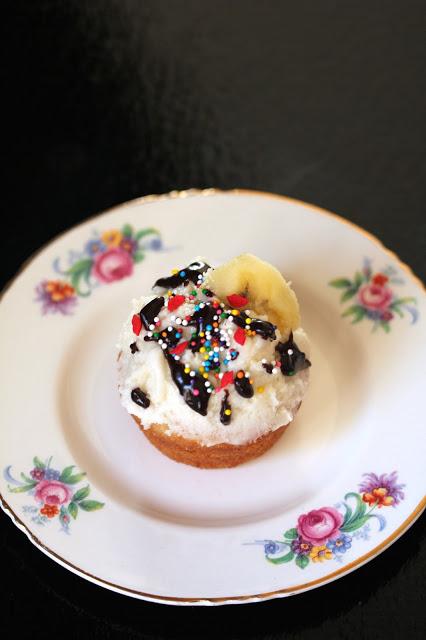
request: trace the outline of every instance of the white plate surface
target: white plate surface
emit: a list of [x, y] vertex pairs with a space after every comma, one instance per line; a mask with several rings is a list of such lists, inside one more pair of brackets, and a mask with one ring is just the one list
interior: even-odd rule
[[[0, 446], [1, 498], [4, 510], [41, 550], [70, 570], [105, 587], [139, 598], [174, 604], [209, 604], [253, 601], [297, 593], [336, 579], [377, 555], [407, 529], [424, 508], [425, 456], [422, 385], [425, 378], [425, 291], [410, 270], [368, 233], [321, 209], [283, 197], [247, 191], [224, 192], [209, 190], [146, 197], [115, 208], [70, 230], [38, 253], [15, 279], [2, 298], [0, 320], [2, 338], [0, 372], [2, 390]], [[170, 461], [149, 444], [120, 405], [116, 387], [115, 344], [131, 298], [144, 294], [158, 277], [202, 254], [215, 265], [247, 250], [271, 262], [292, 282], [301, 304], [303, 324], [313, 343], [310, 391], [295, 421], [276, 446], [259, 459], [231, 470], [200, 470]]]

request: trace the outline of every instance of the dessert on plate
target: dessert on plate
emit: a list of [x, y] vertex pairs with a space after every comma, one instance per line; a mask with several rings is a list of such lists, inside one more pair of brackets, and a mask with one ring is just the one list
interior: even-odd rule
[[153, 287], [155, 294], [133, 300], [131, 312], [121, 331], [118, 347], [119, 390], [123, 406], [132, 416], [145, 436], [163, 453], [176, 461], [204, 468], [233, 467], [262, 454], [276, 442], [295, 416], [307, 390], [309, 378], [309, 341], [300, 324], [299, 306], [294, 292], [276, 268], [250, 254], [244, 254], [214, 269], [201, 259], [196, 259], [186, 267], [156, 281]]

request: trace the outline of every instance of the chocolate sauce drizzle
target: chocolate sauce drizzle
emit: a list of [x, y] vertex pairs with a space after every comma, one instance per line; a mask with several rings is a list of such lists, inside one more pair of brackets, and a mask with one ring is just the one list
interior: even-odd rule
[[132, 354], [133, 354], [139, 351], [139, 349], [136, 343], [137, 342], [134, 342], [130, 344], [130, 350]]
[[[205, 385], [205, 379], [199, 374], [192, 376], [185, 372], [185, 366], [178, 361], [176, 361], [172, 355], [167, 354], [166, 357], [170, 370], [172, 378], [184, 400], [189, 407], [201, 415], [206, 416], [208, 403], [210, 396]], [[196, 392], [194, 396], [194, 391]]]
[[[265, 340], [269, 339], [271, 341], [276, 339], [276, 334], [275, 332], [276, 326], [270, 322], [250, 317], [243, 310], [239, 315], [233, 316], [233, 322], [238, 326], [244, 329], [248, 327], [257, 334], [261, 336]], [[246, 322], [246, 319], [252, 320], [248, 326]]]
[[196, 285], [200, 276], [211, 267], [207, 264], [200, 261], [192, 262], [192, 263], [172, 276], [161, 278], [155, 282], [154, 287], [159, 287], [167, 289], [173, 289], [183, 284], [186, 284], [190, 281]]
[[229, 391], [225, 389], [223, 398], [222, 399], [220, 413], [220, 420], [222, 424], [227, 425], [231, 422], [231, 414], [226, 414], [225, 411], [230, 410], [231, 410], [231, 406], [228, 399], [229, 399]]
[[[195, 326], [196, 335], [191, 339], [190, 346], [191, 351], [195, 353], [199, 350], [203, 343], [202, 344], [200, 333], [205, 333], [207, 325], [212, 325], [214, 318], [217, 314], [217, 310], [209, 304], [206, 304], [193, 314], [190, 321], [188, 323], [189, 326]], [[212, 330], [213, 333], [216, 334], [220, 331], [218, 329]]]
[[131, 392], [131, 398], [133, 402], [145, 409], [149, 407], [150, 405], [150, 401], [147, 395], [138, 387], [134, 388]]
[[164, 297], [157, 297], [152, 300], [143, 307], [139, 313], [142, 322], [146, 330], [148, 330], [150, 325], [154, 323], [154, 318], [157, 317], [164, 305]]
[[311, 362], [306, 358], [305, 353], [300, 350], [293, 339], [293, 333], [291, 331], [288, 339], [285, 343], [278, 343], [276, 349], [280, 355], [281, 369], [282, 374], [286, 376], [293, 376], [299, 371], [303, 370], [311, 366]]
[[248, 377], [244, 376], [240, 378], [237, 376], [234, 380], [234, 385], [236, 390], [241, 396], [245, 398], [249, 398], [253, 397], [254, 393], [253, 387]]
[[265, 369], [268, 374], [272, 374], [273, 370], [273, 365], [270, 363], [262, 363], [262, 367]]

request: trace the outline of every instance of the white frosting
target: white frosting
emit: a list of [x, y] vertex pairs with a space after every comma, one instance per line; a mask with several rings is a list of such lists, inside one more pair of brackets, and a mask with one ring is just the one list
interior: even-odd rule
[[[211, 393], [207, 416], [202, 416], [187, 405], [173, 381], [161, 347], [158, 343], [145, 341], [146, 331], [143, 327], [138, 338], [132, 330], [132, 317], [156, 295], [132, 300], [132, 311], [122, 329], [117, 347], [120, 354], [119, 363], [119, 387], [122, 404], [128, 412], [138, 417], [146, 430], [154, 423], [168, 425], [169, 432], [193, 439], [206, 446], [210, 446], [220, 443], [245, 444], [290, 422], [305, 394], [308, 385], [309, 369], [305, 369], [292, 376], [284, 376], [279, 369], [274, 374], [268, 374], [262, 366], [262, 358], [272, 362], [277, 356], [274, 348], [281, 338], [280, 331], [276, 330], [277, 340], [265, 340], [259, 336], [248, 337], [243, 347], [231, 340], [236, 327], [231, 318], [224, 321], [220, 328], [230, 328], [231, 346], [239, 351], [239, 356], [228, 364], [227, 370], [234, 371], [243, 370], [250, 373], [255, 393], [253, 397], [248, 399], [240, 396], [232, 385], [228, 385], [229, 399], [232, 409], [231, 423], [225, 426], [220, 420], [220, 409], [224, 391]], [[177, 325], [173, 317], [183, 319], [194, 312], [193, 303], [186, 303], [173, 312], [169, 312], [166, 305], [159, 314], [162, 329], [172, 323], [183, 334], [182, 341], [190, 337], [191, 329]], [[180, 361], [196, 372], [203, 363], [203, 355], [186, 349]], [[131, 400], [131, 391], [138, 386], [150, 398], [150, 406], [144, 409]], [[309, 357], [309, 341], [303, 329], [294, 330], [294, 340], [302, 351]], [[188, 295], [194, 286], [176, 288], [177, 293]], [[135, 341], [139, 350], [132, 355], [129, 345]], [[256, 392], [259, 387], [264, 387], [263, 393]], [[198, 300], [210, 300], [199, 295]]]

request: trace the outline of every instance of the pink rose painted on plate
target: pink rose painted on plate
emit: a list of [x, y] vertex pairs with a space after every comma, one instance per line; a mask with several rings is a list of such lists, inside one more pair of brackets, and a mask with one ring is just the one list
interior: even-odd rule
[[55, 505], [60, 505], [66, 503], [71, 499], [72, 493], [71, 489], [62, 482], [53, 480], [52, 481], [46, 480], [41, 480], [36, 486], [35, 499], [46, 504]]
[[104, 283], [108, 283], [125, 278], [131, 275], [133, 271], [133, 261], [129, 252], [119, 247], [113, 247], [103, 253], [99, 253], [95, 256], [92, 273], [97, 279]]
[[368, 309], [383, 311], [387, 310], [393, 299], [393, 294], [391, 289], [385, 285], [377, 284], [371, 283], [373, 284], [366, 284], [361, 287], [358, 292], [358, 298], [362, 305]]
[[317, 510], [313, 510], [306, 514], [299, 516], [298, 520], [297, 531], [302, 539], [311, 543], [321, 545], [334, 537], [338, 537], [339, 529], [343, 522], [343, 516], [335, 509], [331, 507], [324, 507]]

